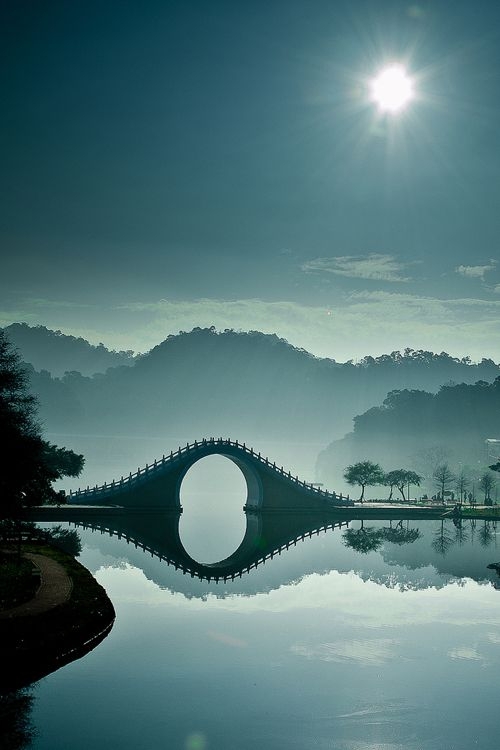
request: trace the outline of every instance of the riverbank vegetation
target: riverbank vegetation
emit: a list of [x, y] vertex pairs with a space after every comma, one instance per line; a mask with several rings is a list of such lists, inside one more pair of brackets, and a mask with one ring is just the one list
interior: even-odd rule
[[450, 383], [442, 386], [437, 393], [405, 389], [390, 392], [379, 406], [374, 406], [353, 419], [353, 431], [343, 438], [331, 443], [319, 456], [317, 465], [319, 480], [336, 486], [344, 467], [368, 459], [381, 465], [405, 465], [423, 477], [422, 485], [426, 494], [454, 493], [456, 498], [468, 501], [470, 492], [472, 499], [495, 500], [496, 492], [489, 469], [499, 460], [500, 444], [498, 417], [500, 406], [500, 377], [491, 383], [480, 380], [474, 384]]
[[[425, 494], [419, 498], [415, 498], [412, 502], [419, 502], [423, 504], [438, 503], [445, 505], [450, 502], [461, 507], [468, 505], [472, 510], [477, 506], [476, 489], [483, 494], [483, 502], [485, 506], [495, 506], [492, 493], [497, 488], [497, 479], [494, 473], [499, 471], [500, 464], [491, 465], [488, 471], [483, 472], [475, 482], [462, 466], [458, 473], [454, 473], [446, 462], [436, 465], [430, 480], [431, 495]], [[365, 460], [348, 466], [344, 471], [344, 479], [351, 486], [358, 486], [362, 489], [358, 502], [363, 503], [366, 487], [382, 486], [390, 488], [389, 496], [381, 502], [394, 503], [393, 494], [394, 487], [398, 489], [403, 503], [410, 501], [410, 490], [412, 486], [419, 487], [424, 478], [414, 471], [406, 469], [397, 469], [385, 472], [379, 464], [369, 460]]]
[[54, 445], [43, 439], [41, 427], [37, 420], [37, 402], [28, 389], [28, 377], [17, 353], [8, 341], [4, 333], [0, 329], [0, 442], [2, 446], [0, 453], [0, 519], [20, 519], [25, 508], [49, 502], [60, 502], [63, 498], [53, 487], [53, 483], [64, 476], [79, 476], [84, 464], [84, 456]]
[[35, 594], [40, 584], [39, 578], [36, 574], [36, 568], [30, 561], [24, 558], [18, 559], [17, 552], [13, 550], [0, 549], [0, 611], [15, 607], [31, 599]]
[[[67, 601], [34, 617], [26, 616], [0, 620], [0, 658], [3, 664], [11, 666], [4, 668], [0, 677], [0, 689], [21, 687], [56, 669], [92, 648], [109, 632], [115, 617], [114, 608], [104, 589], [94, 578], [89, 571], [70, 555], [45, 543], [31, 542], [22, 546], [22, 552], [33, 552], [47, 556], [59, 563], [71, 579], [73, 585], [71, 595]], [[20, 594], [21, 598], [28, 594], [29, 582], [24, 578], [24, 591]]]

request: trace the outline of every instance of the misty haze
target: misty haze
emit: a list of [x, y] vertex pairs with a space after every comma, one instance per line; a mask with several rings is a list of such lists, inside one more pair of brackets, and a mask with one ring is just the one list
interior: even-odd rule
[[497, 750], [500, 734], [495, 701], [500, 660], [500, 262], [498, 256], [500, 9], [491, 3], [330, 2], [151, 2], [22, 3], [6, 0], [0, 12], [4, 50], [0, 306], [0, 746], [8, 750], [171, 748], [175, 750], [330, 748], [337, 750]]

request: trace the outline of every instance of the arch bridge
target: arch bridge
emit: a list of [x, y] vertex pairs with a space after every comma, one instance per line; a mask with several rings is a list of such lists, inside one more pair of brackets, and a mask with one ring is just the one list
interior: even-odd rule
[[[190, 575], [209, 580], [233, 580], [308, 537], [349, 523], [353, 502], [342, 494], [330, 493], [300, 479], [244, 444], [229, 439], [211, 438], [189, 444], [118, 481], [69, 493], [68, 504], [59, 507], [45, 506], [32, 510], [30, 518], [37, 521], [64, 521], [122, 538]], [[179, 534], [179, 522], [182, 511], [180, 500], [180, 487], [188, 469], [199, 460], [210, 455], [224, 455], [239, 467], [246, 481], [247, 495], [245, 506], [246, 529], [242, 542], [232, 555], [216, 563], [210, 564], [196, 561], [185, 550]]]
[[82, 505], [118, 505], [124, 508], [154, 508], [182, 512], [180, 500], [180, 488], [187, 471], [199, 460], [210, 455], [223, 455], [239, 467], [245, 479], [247, 487], [247, 497], [244, 510], [251, 512], [315, 512], [354, 505], [348, 496], [326, 491], [301, 479], [240, 442], [221, 438], [208, 438], [182, 447], [127, 476], [103, 485], [70, 492], [67, 502]]

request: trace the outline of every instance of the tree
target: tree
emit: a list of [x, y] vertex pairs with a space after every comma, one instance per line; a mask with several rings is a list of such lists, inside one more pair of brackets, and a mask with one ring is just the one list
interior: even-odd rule
[[344, 478], [349, 485], [359, 485], [361, 488], [361, 493], [359, 501], [363, 502], [365, 487], [384, 483], [383, 482], [384, 473], [380, 465], [367, 460], [349, 466], [345, 469]]
[[470, 484], [470, 480], [465, 470], [461, 467], [460, 472], [456, 475], [456, 487], [457, 493], [459, 496], [461, 504], [462, 503], [466, 494], [466, 491]]
[[41, 428], [36, 419], [36, 401], [28, 390], [27, 375], [18, 355], [7, 340], [4, 333], [0, 330], [0, 446], [0, 518], [18, 518], [23, 508], [34, 505], [57, 501], [58, 496], [51, 483], [65, 476], [76, 476], [81, 472], [84, 462], [83, 456], [51, 444], [44, 440], [41, 435]]
[[455, 479], [454, 475], [447, 463], [443, 463], [438, 465], [435, 469], [433, 473], [433, 478], [436, 485], [438, 487], [441, 498], [444, 502], [445, 493], [450, 485]]
[[383, 474], [382, 483], [385, 486], [389, 487], [390, 489], [389, 497], [387, 499], [388, 503], [392, 501], [393, 491], [395, 486], [397, 486], [398, 470], [394, 470]]
[[415, 485], [420, 486], [421, 476], [414, 471], [403, 469], [396, 469], [384, 474], [383, 480], [383, 484], [391, 487], [391, 492], [389, 497], [389, 501], [392, 497], [393, 486], [398, 488], [404, 502], [407, 498], [405, 496], [405, 489], [408, 488], [408, 498], [409, 496], [409, 489], [411, 485]]
[[[404, 486], [407, 487], [408, 493], [407, 499], [410, 500], [410, 487], [413, 485], [419, 487], [422, 480], [422, 477], [417, 473], [411, 470], [404, 470]], [[404, 494], [402, 491], [403, 497], [404, 499]]]
[[479, 480], [478, 485], [479, 489], [483, 491], [484, 493], [485, 504], [491, 504], [491, 499], [490, 494], [496, 483], [494, 476], [490, 472], [485, 472]]

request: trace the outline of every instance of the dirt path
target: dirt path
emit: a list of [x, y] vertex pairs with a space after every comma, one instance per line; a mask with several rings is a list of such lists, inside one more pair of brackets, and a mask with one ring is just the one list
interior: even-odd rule
[[42, 613], [63, 603], [69, 599], [72, 589], [72, 580], [60, 564], [48, 557], [34, 553], [25, 553], [23, 556], [33, 562], [40, 572], [41, 585], [32, 599], [11, 609], [0, 611], [0, 619], [36, 615]]

